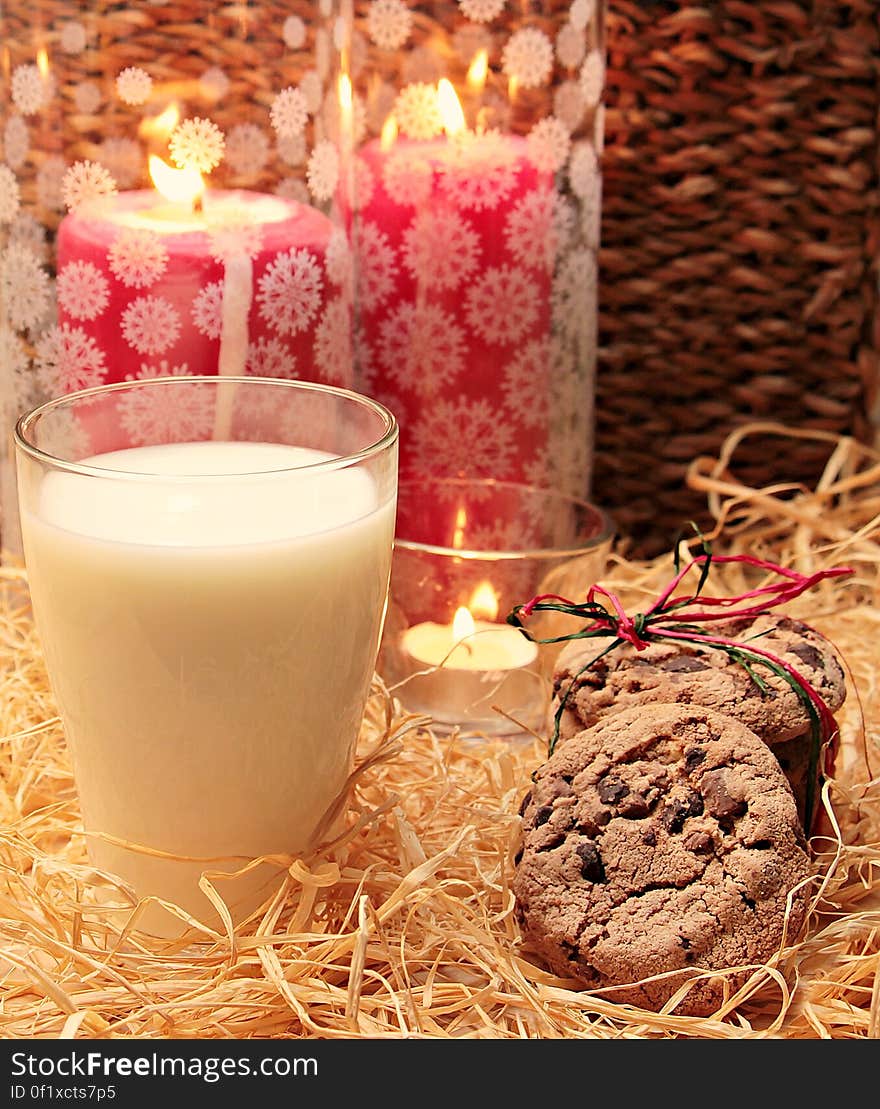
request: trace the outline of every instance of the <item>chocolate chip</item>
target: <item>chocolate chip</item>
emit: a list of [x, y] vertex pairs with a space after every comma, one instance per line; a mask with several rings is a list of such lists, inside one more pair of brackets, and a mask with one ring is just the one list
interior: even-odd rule
[[688, 771], [693, 771], [699, 765], [704, 762], [706, 756], [705, 751], [699, 748], [690, 748], [685, 755], [685, 764]]
[[656, 665], [659, 669], [670, 672], [693, 673], [709, 669], [708, 664], [693, 655], [680, 655], [659, 661]]
[[537, 812], [534, 819], [534, 826], [539, 827], [548, 822], [553, 812], [553, 807], [544, 805]]
[[705, 854], [709, 852], [713, 849], [714, 842], [711, 835], [704, 831], [696, 831], [688, 834], [683, 841], [683, 846], [688, 850], [696, 854]]
[[531, 791], [528, 791], [525, 795], [520, 805], [519, 810], [519, 815], [523, 816], [528, 805], [531, 799], [532, 795]]
[[649, 828], [643, 833], [642, 842], [650, 846], [655, 846], [657, 842], [657, 838], [656, 833], [653, 828]]
[[821, 653], [812, 645], [806, 642], [802, 642], [788, 648], [789, 653], [793, 654], [797, 657], [806, 665], [814, 670], [822, 672], [825, 670], [825, 661]]
[[605, 870], [599, 850], [595, 842], [588, 840], [577, 846], [576, 850], [582, 864], [581, 871], [581, 876], [587, 881], [595, 883], [605, 881]]
[[651, 807], [647, 799], [641, 793], [631, 793], [618, 805], [618, 813], [621, 817], [635, 819], [644, 817], [648, 815]]
[[665, 806], [661, 818], [663, 824], [670, 833], [680, 832], [687, 817], [703, 815], [703, 801], [701, 795], [690, 790], [684, 799], [674, 798]]
[[744, 814], [748, 810], [745, 802], [734, 798], [727, 789], [724, 772], [719, 770], [710, 772], [704, 775], [701, 784], [702, 792], [706, 807], [709, 813], [721, 821], [729, 821]]
[[523, 857], [523, 850], [521, 849], [517, 851], [514, 860], [514, 865], [518, 867]]
[[603, 779], [598, 785], [597, 790], [600, 800], [605, 804], [610, 805], [614, 805], [629, 793], [629, 787], [622, 781], [618, 778], [610, 776]]

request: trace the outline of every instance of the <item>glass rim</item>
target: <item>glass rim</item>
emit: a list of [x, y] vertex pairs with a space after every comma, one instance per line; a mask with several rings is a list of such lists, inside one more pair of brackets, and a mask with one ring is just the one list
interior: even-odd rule
[[[399, 436], [399, 426], [393, 413], [382, 404], [353, 390], [321, 383], [271, 377], [230, 375], [180, 375], [109, 383], [67, 393], [51, 398], [21, 415], [15, 423], [13, 434], [16, 448], [36, 462], [66, 472], [87, 476], [137, 481], [159, 477], [164, 481], [213, 481], [217, 479], [261, 477], [298, 472], [316, 473], [346, 468], [381, 454], [395, 443]], [[56, 410], [114, 392], [147, 387], [165, 387], [180, 383], [218, 385], [265, 385], [327, 395], [351, 402], [374, 413], [382, 420], [383, 429], [379, 437], [362, 449], [312, 463], [267, 470], [231, 470], [214, 474], [157, 473], [145, 471], [121, 470], [62, 459], [38, 446], [27, 438], [27, 434], [40, 418]]]
[[394, 546], [411, 552], [474, 561], [553, 560], [581, 555], [597, 548], [614, 537], [616, 530], [612, 517], [606, 510], [586, 499], [549, 488], [526, 483], [486, 478], [439, 477], [401, 479], [398, 484], [398, 498], [410, 486], [438, 484], [466, 486], [513, 491], [524, 490], [588, 510], [597, 520], [598, 528], [596, 532], [579, 542], [556, 547], [539, 546], [530, 548], [489, 550], [464, 547], [456, 548], [402, 538], [395, 534]]

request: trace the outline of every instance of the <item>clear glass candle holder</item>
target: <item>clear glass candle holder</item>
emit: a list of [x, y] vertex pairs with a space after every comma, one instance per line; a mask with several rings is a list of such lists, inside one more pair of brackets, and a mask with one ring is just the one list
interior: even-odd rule
[[[505, 620], [511, 609], [541, 592], [582, 593], [604, 572], [613, 536], [611, 520], [603, 510], [579, 498], [520, 483], [440, 478], [427, 481], [401, 481], [389, 605], [379, 663], [380, 673], [407, 710], [429, 715], [439, 729], [491, 735], [513, 735], [543, 728], [550, 701], [550, 674], [558, 648], [533, 643]], [[535, 639], [554, 635], [553, 623], [543, 615], [529, 622]]]
[[208, 925], [221, 923], [199, 883], [205, 874], [238, 921], [267, 895], [286, 865], [252, 860], [305, 853], [333, 834], [341, 813], [385, 612], [395, 514], [397, 426], [390, 412], [347, 390], [299, 382], [204, 377], [162, 379], [105, 386], [58, 398], [22, 417], [16, 428], [21, 520], [28, 577], [36, 624], [71, 754], [90, 855], [94, 865], [121, 878], [147, 906], [136, 925], [161, 934], [181, 931], [181, 919], [160, 907], [166, 900]]

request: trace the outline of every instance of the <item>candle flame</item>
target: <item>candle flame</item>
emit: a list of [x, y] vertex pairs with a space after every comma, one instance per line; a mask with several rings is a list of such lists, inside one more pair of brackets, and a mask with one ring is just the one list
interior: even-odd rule
[[383, 125], [380, 137], [380, 147], [383, 152], [388, 152], [393, 146], [397, 139], [398, 133], [398, 125], [394, 116], [390, 115]]
[[467, 523], [467, 515], [465, 507], [461, 506], [457, 510], [453, 529], [452, 546], [455, 549], [462, 549], [464, 542], [464, 534]]
[[438, 82], [438, 105], [443, 123], [444, 129], [449, 136], [465, 130], [465, 120], [460, 102], [451, 83], [445, 77]]
[[472, 613], [489, 621], [494, 621], [499, 613], [498, 596], [494, 589], [488, 581], [484, 581], [477, 586], [472, 595], [468, 607]]
[[49, 74], [49, 62], [47, 52], [45, 48], [41, 48], [37, 51], [36, 60], [36, 64], [41, 77], [45, 81]]
[[461, 606], [456, 611], [453, 620], [452, 626], [454, 643], [456, 644], [474, 634], [475, 630], [475, 624], [471, 613], [467, 607]]
[[204, 192], [205, 184], [201, 174], [192, 169], [174, 169], [156, 155], [150, 155], [149, 162], [150, 175], [159, 193], [172, 203], [194, 205]]
[[488, 51], [485, 49], [481, 49], [476, 54], [468, 70], [466, 79], [469, 89], [475, 93], [480, 93], [484, 89], [488, 73]]
[[353, 101], [352, 86], [350, 78], [346, 73], [339, 76], [338, 85], [338, 96], [340, 107], [342, 125], [345, 132], [350, 133], [352, 128], [352, 117]]
[[178, 105], [172, 101], [161, 113], [143, 118], [138, 129], [140, 137], [162, 140], [168, 138], [180, 122], [180, 111]]

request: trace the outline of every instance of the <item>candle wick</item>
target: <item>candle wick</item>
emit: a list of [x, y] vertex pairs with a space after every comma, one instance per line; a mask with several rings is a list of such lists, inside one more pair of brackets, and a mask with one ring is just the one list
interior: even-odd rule
[[192, 205], [193, 215], [201, 215], [203, 212], [203, 194], [199, 193], [193, 200]]

